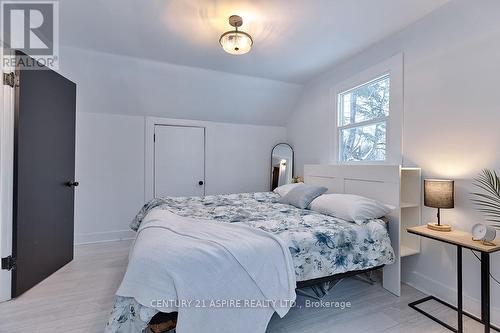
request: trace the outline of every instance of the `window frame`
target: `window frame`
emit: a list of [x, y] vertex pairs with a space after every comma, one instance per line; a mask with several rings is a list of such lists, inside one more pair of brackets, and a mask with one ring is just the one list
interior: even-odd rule
[[[403, 83], [403, 54], [400, 53], [380, 63], [362, 71], [338, 84], [332, 89], [334, 110], [334, 129], [332, 132], [331, 142], [333, 142], [332, 152], [335, 164], [350, 165], [362, 164], [361, 165], [377, 164], [402, 165], [402, 148], [403, 114], [404, 103], [403, 94], [404, 90]], [[388, 75], [390, 79], [390, 86], [389, 115], [385, 117], [342, 126], [340, 123], [340, 95], [380, 79]], [[340, 156], [341, 150], [340, 144], [341, 130], [366, 125], [370, 125], [384, 121], [386, 122], [386, 159], [381, 161], [372, 160], [354, 161], [343, 161]]]
[[[336, 113], [337, 145], [338, 153], [337, 158], [339, 162], [344, 164], [355, 163], [365, 163], [369, 162], [374, 163], [385, 163], [388, 158], [388, 150], [389, 146], [388, 141], [388, 130], [391, 113], [390, 105], [391, 95], [390, 96], [392, 79], [389, 71], [383, 74], [349, 89], [339, 92], [336, 97], [337, 103]], [[346, 125], [341, 125], [342, 119], [341, 112], [343, 113], [344, 110], [342, 104], [341, 96], [349, 93], [363, 86], [368, 85], [374, 82], [379, 81], [386, 78], [389, 78], [389, 115], [387, 116], [376, 118]], [[340, 140], [343, 130], [363, 127], [376, 124], [384, 122], [386, 126], [385, 142], [386, 146], [385, 156], [385, 160], [373, 160], [351, 161], [345, 161], [341, 159], [342, 147], [341, 149], [342, 140]]]

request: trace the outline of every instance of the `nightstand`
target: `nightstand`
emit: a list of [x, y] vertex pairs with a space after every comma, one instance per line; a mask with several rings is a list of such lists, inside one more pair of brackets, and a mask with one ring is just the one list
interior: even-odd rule
[[[492, 246], [485, 245], [480, 241], [473, 241], [470, 233], [457, 230], [453, 230], [449, 232], [442, 232], [429, 229], [425, 226], [419, 226], [408, 228], [406, 232], [456, 246], [457, 250], [457, 307], [433, 296], [428, 296], [409, 304], [409, 306], [450, 330], [459, 333], [463, 333], [463, 317], [464, 315], [483, 324], [485, 333], [490, 332], [490, 328], [500, 332], [500, 328], [490, 325], [490, 254], [500, 250], [500, 242], [496, 241]], [[469, 313], [463, 311], [462, 278], [462, 250], [463, 248], [481, 252], [481, 319]], [[455, 328], [435, 317], [431, 314], [417, 307], [420, 304], [430, 300], [434, 300], [458, 312], [457, 313], [458, 327]]]

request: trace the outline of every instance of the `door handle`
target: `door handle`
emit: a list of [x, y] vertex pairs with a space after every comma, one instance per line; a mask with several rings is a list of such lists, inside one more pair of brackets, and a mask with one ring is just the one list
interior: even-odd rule
[[201, 179], [198, 183], [198, 185], [202, 186], [203, 184], [204, 186], [204, 181], [201, 181]]
[[66, 186], [71, 187], [75, 187], [79, 186], [79, 182], [75, 181], [69, 181], [65, 183]]

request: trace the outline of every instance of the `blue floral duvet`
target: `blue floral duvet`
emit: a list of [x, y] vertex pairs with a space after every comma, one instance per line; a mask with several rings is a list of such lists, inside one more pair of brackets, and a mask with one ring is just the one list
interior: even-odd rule
[[[196, 197], [170, 197], [152, 200], [143, 207], [131, 223], [131, 228], [136, 231], [146, 214], [153, 209], [165, 209], [181, 216], [215, 220], [225, 223], [242, 223], [274, 234], [280, 238], [288, 245], [293, 259], [297, 281], [303, 281], [350, 271], [370, 268], [394, 262], [394, 256], [385, 221], [381, 219], [369, 220], [360, 225], [337, 218], [317, 213], [307, 209], [299, 209], [292, 206], [278, 203], [279, 195], [269, 192], [264, 192]], [[125, 327], [143, 327], [157, 311], [139, 305], [135, 300], [122, 297], [118, 297], [107, 327], [107, 332], [126, 332]]]

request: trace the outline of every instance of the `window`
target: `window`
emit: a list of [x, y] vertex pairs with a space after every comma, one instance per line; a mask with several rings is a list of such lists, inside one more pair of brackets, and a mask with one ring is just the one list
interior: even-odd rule
[[389, 119], [390, 107], [390, 75], [387, 74], [356, 87], [342, 92], [338, 94], [338, 125], [339, 161], [344, 162], [369, 161], [387, 161], [387, 127]]

